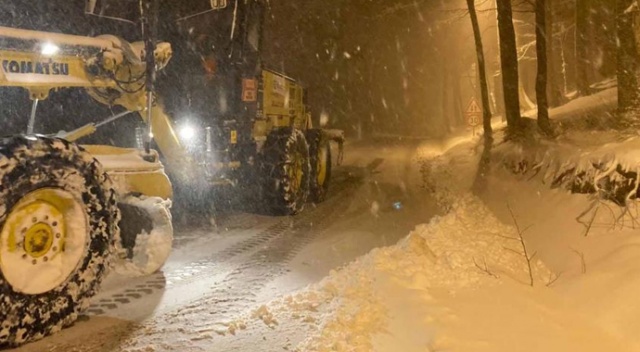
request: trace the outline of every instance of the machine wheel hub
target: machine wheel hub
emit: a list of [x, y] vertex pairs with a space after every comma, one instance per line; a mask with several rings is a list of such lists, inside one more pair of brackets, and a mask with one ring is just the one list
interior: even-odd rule
[[38, 222], [28, 229], [24, 238], [24, 249], [27, 255], [33, 258], [40, 258], [49, 252], [52, 247], [54, 240], [53, 230], [49, 224], [44, 222]]
[[55, 288], [65, 281], [77, 266], [84, 254], [87, 237], [87, 221], [82, 204], [69, 193], [59, 189], [45, 188], [28, 193], [11, 209], [0, 232], [0, 268], [7, 281], [15, 291], [30, 294], [39, 294]]

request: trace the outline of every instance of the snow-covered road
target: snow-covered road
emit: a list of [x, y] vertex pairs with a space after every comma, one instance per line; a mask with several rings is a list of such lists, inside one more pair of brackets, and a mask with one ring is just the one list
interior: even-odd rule
[[134, 279], [111, 274], [86, 314], [78, 323], [56, 335], [20, 348], [14, 351], [279, 351], [285, 346], [294, 346], [305, 337], [305, 331], [298, 326], [280, 326], [277, 333], [271, 331], [268, 312], [258, 316], [265, 324], [246, 324], [243, 319], [273, 299], [299, 289], [324, 277], [332, 270], [377, 247], [392, 244], [404, 236], [418, 224], [428, 221], [436, 212], [436, 206], [424, 190], [420, 189], [421, 179], [415, 158], [417, 142], [378, 142], [350, 145], [343, 166], [335, 168], [329, 196], [325, 202], [316, 206], [309, 204], [303, 213], [294, 217], [272, 217], [243, 213], [229, 214], [218, 220], [218, 227], [177, 229], [173, 253], [162, 271], [149, 277]]

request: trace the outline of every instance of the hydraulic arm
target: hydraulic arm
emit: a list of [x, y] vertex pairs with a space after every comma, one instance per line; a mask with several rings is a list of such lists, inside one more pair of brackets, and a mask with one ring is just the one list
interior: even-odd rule
[[[107, 35], [94, 38], [0, 27], [0, 86], [21, 87], [28, 90], [33, 106], [26, 134], [32, 134], [38, 101], [47, 98], [51, 91], [67, 88], [84, 88], [93, 99], [108, 106], [120, 106], [128, 110], [101, 123], [91, 123], [75, 130], [58, 136], [73, 141], [94, 132], [100, 125], [130, 113], [137, 113], [149, 125], [147, 140], [153, 137], [173, 175], [179, 183], [197, 185], [203, 180], [198, 168], [183, 148], [174, 131], [172, 120], [165, 114], [160, 100], [147, 90], [148, 62], [154, 62], [156, 71], [165, 68], [172, 55], [171, 46], [167, 43], [155, 44], [152, 61], [147, 57], [144, 42], [129, 43], [118, 37]], [[171, 217], [168, 208], [173, 195], [173, 188], [156, 151], [147, 148], [143, 150], [123, 148], [106, 145], [84, 145], [85, 149], [101, 164], [113, 182], [121, 215], [120, 229], [123, 263], [115, 268], [127, 268], [128, 273], [149, 274], [159, 269], [170, 253], [172, 237]], [[170, 243], [158, 249], [147, 249], [147, 244]], [[152, 241], [148, 236], [156, 236]]]
[[[35, 107], [38, 100], [46, 99], [52, 90], [75, 87], [85, 88], [91, 97], [100, 103], [110, 106], [121, 106], [129, 111], [138, 113], [149, 126], [152, 134], [169, 167], [173, 170], [190, 170], [190, 160], [175, 133], [172, 121], [164, 112], [161, 102], [156, 99], [149, 104], [145, 89], [146, 75], [145, 46], [143, 42], [130, 43], [114, 36], [106, 35], [93, 38], [88, 37], [0, 27], [0, 37], [7, 39], [4, 43], [11, 43], [10, 47], [0, 47], [0, 86], [22, 87], [28, 90]], [[156, 69], [163, 69], [170, 60], [172, 53], [170, 43], [157, 43], [154, 53]], [[74, 140], [91, 133], [95, 131], [96, 125], [90, 124], [70, 133], [68, 137]], [[182, 176], [177, 172], [178, 177], [191, 177], [187, 175]], [[151, 115], [147, 110], [151, 105]], [[150, 115], [152, 121], [147, 121]]]

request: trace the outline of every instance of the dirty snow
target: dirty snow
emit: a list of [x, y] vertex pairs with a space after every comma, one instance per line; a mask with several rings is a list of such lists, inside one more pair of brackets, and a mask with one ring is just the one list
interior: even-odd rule
[[153, 229], [150, 234], [145, 231], [137, 235], [134, 249], [133, 250], [133, 258], [129, 259], [122, 259], [118, 260], [115, 267], [115, 271], [119, 274], [125, 276], [142, 276], [152, 274], [161, 268], [164, 264], [172, 251], [173, 237], [173, 227], [171, 221], [171, 216], [169, 209], [171, 206], [171, 201], [162, 199], [157, 197], [142, 197], [140, 198], [131, 196], [124, 199], [123, 202], [136, 206], [145, 210], [151, 218], [153, 225]]

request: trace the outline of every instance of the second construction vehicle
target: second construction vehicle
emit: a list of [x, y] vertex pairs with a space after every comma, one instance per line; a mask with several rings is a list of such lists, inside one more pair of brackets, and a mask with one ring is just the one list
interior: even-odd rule
[[[307, 199], [316, 202], [323, 200], [327, 191], [331, 172], [331, 156], [330, 141], [338, 142], [340, 154], [343, 138], [343, 131], [318, 128], [313, 124], [307, 100], [307, 91], [297, 80], [270, 68], [262, 60], [264, 4], [257, 0], [230, 2], [227, 7], [209, 15], [209, 21], [178, 20], [183, 30], [173, 42], [177, 45], [172, 63], [163, 73], [166, 78], [159, 83], [159, 92], [168, 113], [177, 122], [180, 139], [206, 170], [208, 180], [214, 183], [217, 190], [227, 189], [227, 194], [237, 195], [237, 189], [249, 189], [273, 215], [292, 215], [301, 211]], [[162, 21], [172, 22], [175, 18]]]
[[[258, 193], [274, 214], [290, 215], [301, 211], [309, 195], [313, 201], [321, 201], [326, 193], [331, 170], [331, 141], [343, 142], [342, 131], [312, 128], [303, 87], [291, 78], [263, 68], [259, 55], [262, 6], [257, 0], [211, 1], [212, 10], [231, 19], [227, 46], [201, 62], [215, 79], [209, 81], [216, 98], [201, 98], [219, 104], [210, 110], [199, 110], [200, 119], [193, 119], [177, 133], [172, 115], [181, 109], [180, 99], [190, 87], [184, 85], [174, 94], [162, 87], [162, 76], [156, 81], [156, 73], [168, 67], [175, 51], [169, 43], [155, 41], [152, 36], [154, 0], [142, 0], [140, 4], [144, 41], [131, 43], [112, 35], [87, 37], [0, 27], [0, 86], [27, 88], [32, 102], [32, 112], [25, 125], [26, 134], [0, 138], [0, 347], [14, 346], [41, 338], [73, 323], [95, 295], [108, 268], [115, 262], [117, 270], [124, 274], [143, 275], [159, 270], [170, 253], [173, 233], [170, 208], [173, 195], [191, 192], [199, 203], [215, 203], [217, 199], [205, 196], [218, 187], [240, 187], [259, 184]], [[63, 88], [83, 88], [96, 101], [107, 106], [124, 108], [123, 112], [69, 132], [34, 131], [38, 102]], [[127, 115], [139, 115], [147, 126], [138, 132], [139, 148], [124, 148], [107, 145], [77, 145], [76, 141]], [[96, 1], [89, 0], [87, 10], [92, 14]], [[180, 76], [179, 66], [171, 74]], [[188, 80], [196, 81], [186, 73]]]

